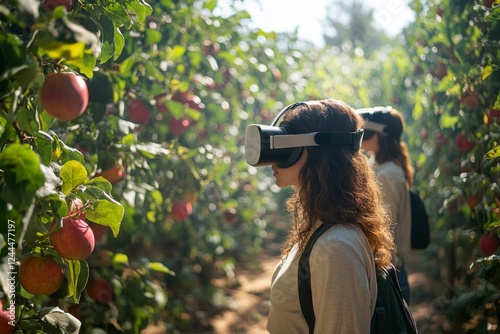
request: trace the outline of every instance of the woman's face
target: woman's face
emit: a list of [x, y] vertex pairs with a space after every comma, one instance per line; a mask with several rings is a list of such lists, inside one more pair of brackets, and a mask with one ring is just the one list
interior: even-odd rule
[[379, 135], [376, 133], [374, 133], [369, 139], [363, 140], [362, 145], [362, 149], [365, 151], [371, 152], [375, 154], [377, 153], [379, 147], [378, 138]]
[[280, 168], [275, 164], [271, 165], [274, 172], [274, 176], [276, 179], [276, 185], [281, 188], [287, 187], [288, 186], [292, 186], [299, 187], [300, 184], [299, 179], [299, 175], [302, 168], [307, 160], [307, 149], [304, 150], [299, 160], [293, 165], [289, 167], [285, 168]]

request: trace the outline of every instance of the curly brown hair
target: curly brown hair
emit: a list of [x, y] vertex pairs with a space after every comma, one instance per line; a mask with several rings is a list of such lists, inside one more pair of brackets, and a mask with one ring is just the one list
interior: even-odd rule
[[[360, 151], [348, 146], [316, 146], [307, 148], [308, 157], [299, 175], [301, 185], [287, 201], [287, 207], [293, 218], [292, 227], [283, 245], [283, 255], [287, 254], [296, 242], [302, 251], [314, 227], [315, 222], [319, 220], [333, 224], [342, 224], [360, 227], [370, 244], [377, 267], [386, 266], [391, 260], [391, 254], [395, 249], [392, 232], [392, 226], [389, 214], [382, 203], [382, 195], [375, 175], [366, 158]], [[327, 99], [299, 105], [287, 111], [285, 118], [289, 125], [300, 133], [306, 133], [319, 131], [340, 132], [355, 132], [361, 128], [364, 120], [341, 100]]]
[[[379, 148], [375, 155], [375, 161], [379, 164], [389, 161], [392, 161], [401, 166], [404, 172], [408, 186], [411, 186], [413, 182], [413, 178], [414, 170], [412, 166], [407, 145], [402, 141], [393, 138], [389, 136], [379, 135], [377, 133], [378, 137]], [[402, 115], [397, 109], [393, 109], [383, 117], [378, 120], [384, 124], [395, 124], [402, 129], [404, 128], [404, 120]]]

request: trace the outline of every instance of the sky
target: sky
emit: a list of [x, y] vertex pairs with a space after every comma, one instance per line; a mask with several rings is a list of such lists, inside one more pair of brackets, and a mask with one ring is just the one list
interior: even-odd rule
[[[313, 42], [318, 45], [323, 45], [322, 30], [322, 26], [326, 16], [326, 6], [335, 0], [243, 0], [243, 8], [250, 13], [255, 26], [266, 31], [287, 32], [292, 31], [298, 27], [298, 36], [302, 39]], [[388, 35], [393, 36], [397, 34], [410, 22], [414, 20], [414, 14], [408, 6], [409, 0], [361, 0], [368, 6], [374, 9], [374, 16], [376, 24], [385, 30]]]

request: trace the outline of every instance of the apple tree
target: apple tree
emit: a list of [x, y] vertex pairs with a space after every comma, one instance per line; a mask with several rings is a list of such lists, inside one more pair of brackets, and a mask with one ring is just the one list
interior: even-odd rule
[[500, 192], [498, 183], [500, 174], [499, 145], [500, 122], [498, 116], [500, 104], [500, 19], [500, 8], [495, 1], [414, 1], [411, 5], [416, 14], [416, 22], [408, 27], [407, 36], [409, 54], [414, 65], [414, 72], [411, 78], [411, 89], [415, 90], [415, 106], [412, 112], [414, 121], [410, 138], [413, 154], [418, 165], [420, 186], [433, 222], [433, 241], [427, 252], [435, 267], [444, 269], [429, 274], [437, 278], [445, 279], [447, 290], [438, 300], [449, 317], [449, 323], [442, 326], [455, 332], [486, 333], [500, 325], [500, 306], [499, 291], [500, 258], [498, 252]]
[[[265, 216], [277, 211], [278, 205], [272, 199], [271, 177], [255, 178], [256, 170], [248, 167], [243, 158], [242, 129], [251, 122], [266, 122], [286, 101], [295, 99], [293, 92], [304, 85], [299, 66], [301, 54], [293, 43], [278, 44], [276, 34], [246, 28], [249, 14], [236, 10], [230, 15], [221, 16], [216, 1], [65, 1], [10, 1], [1, 4], [0, 37], [0, 214], [2, 218], [2, 301], [16, 305], [15, 328], [24, 332], [61, 330], [68, 333], [97, 331], [137, 333], [148, 325], [160, 321], [170, 328], [202, 327], [215, 302], [216, 289], [211, 283], [213, 277], [233, 278], [237, 261], [248, 258], [262, 247], [267, 223]], [[15, 274], [17, 279], [9, 282], [9, 274]], [[287, 68], [296, 71], [293, 77], [287, 73]]]

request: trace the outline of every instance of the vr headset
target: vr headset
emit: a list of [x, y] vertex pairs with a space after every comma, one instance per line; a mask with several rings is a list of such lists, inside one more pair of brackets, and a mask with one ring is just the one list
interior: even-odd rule
[[362, 116], [366, 121], [363, 127], [365, 131], [364, 139], [367, 140], [372, 137], [374, 133], [378, 133], [392, 138], [398, 140], [400, 139], [403, 129], [403, 125], [397, 118], [391, 117], [390, 112], [394, 109], [390, 106], [377, 106], [379, 107], [357, 109], [356, 112]]
[[248, 164], [254, 166], [263, 166], [275, 164], [281, 168], [286, 168], [291, 166], [299, 160], [305, 147], [318, 146], [349, 146], [357, 151], [361, 146], [364, 131], [350, 132], [343, 133], [335, 132], [327, 132], [295, 133], [294, 129], [289, 126], [288, 122], [282, 120], [283, 116], [286, 111], [302, 105], [309, 105], [305, 102], [298, 102], [285, 107], [274, 119], [270, 125], [254, 124], [248, 125], [245, 132], [245, 157]]

